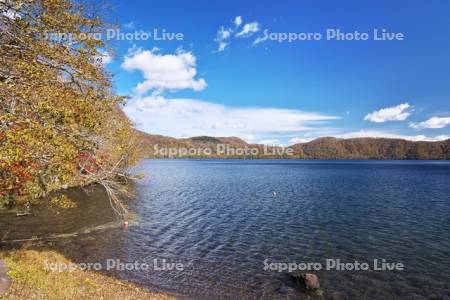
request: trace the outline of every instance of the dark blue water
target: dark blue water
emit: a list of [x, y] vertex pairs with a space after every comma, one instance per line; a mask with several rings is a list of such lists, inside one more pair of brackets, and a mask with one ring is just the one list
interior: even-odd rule
[[[124, 262], [144, 262], [154, 266], [148, 270], [134, 270], [112, 271], [116, 275], [147, 287], [175, 293], [183, 298], [198, 299], [450, 299], [450, 162], [416, 161], [311, 161], [289, 160], [144, 160], [133, 172], [146, 174], [145, 179], [137, 182], [135, 199], [129, 205], [136, 214], [138, 222], [126, 231], [117, 228], [89, 234], [65, 245], [63, 249], [75, 249], [78, 261], [103, 261], [107, 259], [119, 259]], [[287, 271], [279, 272], [265, 268], [265, 263], [280, 262], [292, 263], [317, 262], [325, 266], [326, 259], [339, 259], [345, 263], [357, 261], [369, 264], [371, 268], [365, 271], [327, 270], [309, 271], [320, 276], [321, 290], [314, 292], [304, 291]], [[405, 265], [403, 271], [376, 271], [372, 268], [374, 258]], [[155, 270], [154, 259], [183, 265], [183, 270]], [[100, 220], [103, 209], [93, 214]], [[85, 215], [80, 222], [93, 218]]]
[[[171, 271], [129, 272], [125, 277], [150, 286], [154, 286], [194, 298], [216, 298], [245, 299], [258, 298], [275, 299], [296, 298], [303, 294], [312, 298], [361, 299], [450, 299], [450, 162], [384, 161], [339, 161], [221, 160], [146, 160], [134, 171], [145, 173], [147, 177], [137, 184], [139, 199], [132, 204], [140, 219], [139, 226], [131, 228], [124, 241], [127, 252], [124, 258], [131, 261], [146, 258], [164, 258], [171, 262], [183, 262], [185, 267], [184, 271]], [[319, 292], [312, 293], [301, 290], [288, 274], [264, 269], [264, 262], [319, 262], [325, 264], [325, 259], [339, 259], [344, 262], [368, 262], [372, 267], [373, 259], [385, 259], [390, 262], [402, 262], [405, 267], [405, 271], [351, 271], [323, 270], [312, 272], [319, 276], [322, 288]]]

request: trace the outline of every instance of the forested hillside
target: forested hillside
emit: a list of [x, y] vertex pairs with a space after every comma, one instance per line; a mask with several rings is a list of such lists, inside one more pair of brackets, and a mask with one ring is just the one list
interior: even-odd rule
[[393, 159], [397, 160], [410, 159], [438, 159], [436, 160], [450, 159], [450, 140], [435, 142], [422, 142], [424, 141], [415, 142], [399, 139], [375, 138], [366, 138], [340, 139], [328, 137], [317, 139], [307, 143], [297, 144], [292, 146], [297, 156], [302, 158], [321, 159]]
[[[312, 159], [392, 159], [396, 160], [413, 159], [428, 159], [445, 160], [450, 159], [450, 140], [435, 142], [414, 142], [400, 139], [370, 138], [341, 139], [330, 137], [321, 138], [305, 143], [296, 144], [289, 147], [293, 150], [292, 155], [274, 153], [271, 148], [280, 149], [283, 147], [268, 147], [268, 153], [264, 154], [264, 146], [259, 144], [249, 144], [242, 140], [236, 137], [209, 137], [205, 136], [179, 139], [157, 135], [152, 135], [139, 132], [140, 140], [142, 140], [144, 153], [148, 157], [156, 157], [165, 158], [169, 156], [160, 154], [164, 152], [154, 150], [177, 148], [211, 149], [212, 155], [208, 156], [194, 155], [186, 155], [183, 157], [218, 157], [231, 158], [235, 157], [242, 158], [289, 158]], [[227, 145], [231, 148], [240, 148], [257, 149], [258, 155], [229, 155], [229, 156], [217, 154], [218, 145]]]

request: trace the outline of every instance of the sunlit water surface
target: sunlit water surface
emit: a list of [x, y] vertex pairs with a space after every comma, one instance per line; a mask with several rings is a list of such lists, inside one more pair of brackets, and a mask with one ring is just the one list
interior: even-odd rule
[[[53, 243], [78, 261], [102, 262], [106, 266], [106, 259], [118, 259], [122, 262], [145, 263], [151, 267], [147, 270], [110, 270], [114, 275], [150, 288], [174, 293], [182, 298], [203, 299], [401, 299], [450, 299], [450, 163], [429, 161], [325, 161], [275, 160], [145, 160], [133, 171], [147, 176], [135, 184], [136, 198], [129, 203], [136, 215], [136, 219], [126, 231], [119, 227], [109, 209], [107, 201], [97, 188], [90, 192], [71, 191], [72, 197], [79, 198], [81, 209], [55, 214], [51, 224], [43, 225], [42, 219], [48, 212], [37, 210], [34, 217], [24, 217], [20, 223], [10, 214], [1, 216], [0, 227], [11, 238], [39, 237], [51, 233], [86, 232], [80, 235], [58, 239]], [[325, 259], [339, 259], [343, 262], [367, 262], [372, 270], [358, 271], [321, 270], [312, 272], [320, 277], [321, 289], [316, 292], [304, 291], [286, 271], [279, 272], [265, 268], [265, 262], [320, 262], [325, 269]], [[401, 262], [406, 268], [402, 271], [373, 271], [373, 259], [385, 259], [389, 262]], [[171, 263], [183, 264], [181, 268], [169, 270]]]

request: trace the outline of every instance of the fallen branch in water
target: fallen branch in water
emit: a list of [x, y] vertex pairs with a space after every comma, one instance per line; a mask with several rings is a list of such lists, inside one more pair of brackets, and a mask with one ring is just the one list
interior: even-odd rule
[[102, 166], [98, 166], [100, 172], [94, 173], [84, 166], [87, 164], [78, 164], [85, 177], [87, 177], [88, 181], [97, 183], [101, 185], [105, 190], [108, 196], [110, 203], [111, 207], [116, 215], [124, 219], [126, 218], [129, 212], [127, 206], [122, 202], [121, 198], [130, 196], [130, 192], [124, 188], [124, 185], [119, 182], [117, 178], [119, 177], [127, 182], [128, 179], [133, 179], [134, 177], [122, 172], [117, 171], [119, 166], [123, 160], [125, 156], [121, 156], [121, 157], [113, 166], [110, 170], [105, 170]]

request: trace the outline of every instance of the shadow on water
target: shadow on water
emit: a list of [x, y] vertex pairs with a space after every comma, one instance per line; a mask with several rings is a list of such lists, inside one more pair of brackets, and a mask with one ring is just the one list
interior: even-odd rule
[[83, 188], [72, 188], [62, 193], [77, 203], [77, 208], [65, 209], [51, 205], [49, 200], [53, 195], [40, 201], [40, 204], [32, 206], [31, 211], [31, 215], [18, 217], [17, 214], [23, 211], [21, 207], [4, 210], [0, 210], [0, 234], [3, 244], [9, 244], [18, 243], [30, 240], [41, 240], [45, 241], [52, 240], [59, 238], [74, 236], [84, 233], [88, 233], [113, 227], [120, 224], [119, 220], [114, 214], [111, 208], [106, 194], [102, 187], [97, 185], [93, 185]]
[[[108, 236], [108, 232], [114, 231], [118, 235], [124, 234], [122, 227], [123, 221], [115, 215], [110, 205], [109, 199], [103, 187], [96, 185], [92, 185], [82, 188], [72, 188], [57, 194], [63, 194], [76, 203], [77, 207], [68, 209], [52, 206], [50, 200], [55, 194], [43, 199], [39, 204], [31, 206], [31, 214], [27, 216], [17, 216], [23, 209], [22, 207], [0, 210], [0, 246], [4, 249], [10, 249], [19, 248], [25, 245], [29, 248], [38, 249], [47, 249], [56, 250], [75, 262], [80, 261], [88, 257], [81, 249], [85, 247], [86, 242], [92, 244], [99, 235]], [[114, 239], [114, 247], [120, 248], [120, 238]]]

